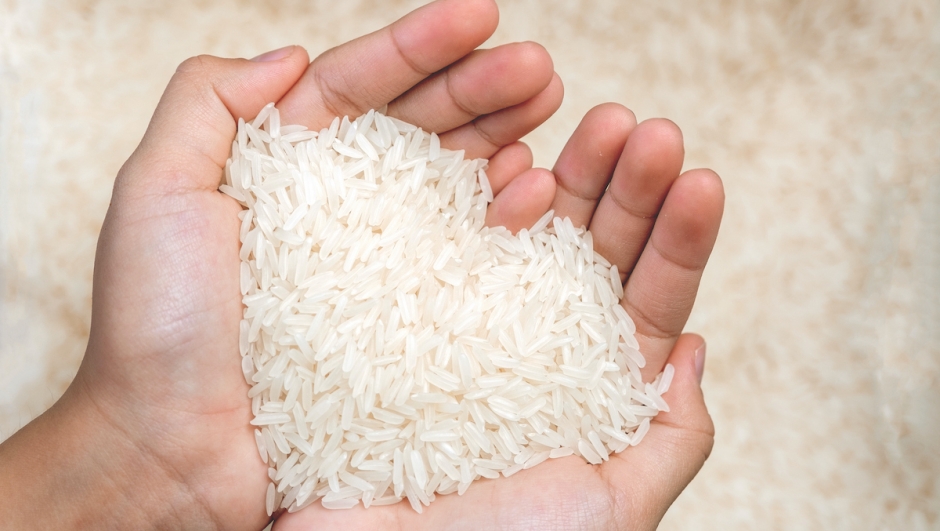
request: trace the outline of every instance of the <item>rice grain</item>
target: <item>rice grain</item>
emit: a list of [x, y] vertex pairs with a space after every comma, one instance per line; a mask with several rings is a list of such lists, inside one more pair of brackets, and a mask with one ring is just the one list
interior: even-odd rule
[[531, 227], [514, 235], [503, 227], [484, 227], [486, 208], [493, 198], [484, 160], [465, 160], [463, 152], [442, 148], [437, 135], [374, 111], [353, 120], [337, 119], [319, 133], [281, 123], [277, 109], [270, 103], [250, 123], [240, 119], [221, 190], [247, 209], [240, 214], [240, 285], [245, 312], [238, 331], [243, 373], [250, 387], [256, 444], [271, 478], [264, 502], [269, 515], [279, 508], [295, 511], [316, 501], [332, 509], [392, 504], [406, 497], [418, 513], [439, 494], [463, 493], [476, 479], [506, 477], [549, 460], [575, 454], [596, 465], [645, 437], [652, 417], [669, 407], [663, 399], [675, 372], [671, 366], [652, 382], [643, 382], [639, 370], [646, 363], [638, 349], [633, 321], [619, 304], [623, 291], [618, 270], [594, 250], [590, 233], [548, 212]]

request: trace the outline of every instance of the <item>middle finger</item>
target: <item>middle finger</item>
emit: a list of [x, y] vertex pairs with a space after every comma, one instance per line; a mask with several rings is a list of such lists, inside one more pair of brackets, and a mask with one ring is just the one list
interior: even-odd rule
[[589, 228], [594, 237], [595, 249], [619, 269], [622, 282], [632, 270], [650, 235], [653, 225], [671, 186], [678, 176], [683, 163], [684, 151], [681, 132], [673, 122], [663, 119], [650, 119], [641, 123], [630, 133], [611, 180], [592, 217]]
[[468, 123], [480, 116], [492, 113], [524, 102], [540, 94], [553, 79], [553, 66], [550, 56], [543, 47], [535, 43], [526, 42], [507, 44], [492, 49], [474, 51], [466, 57], [426, 79], [390, 103], [387, 114], [440, 134]]

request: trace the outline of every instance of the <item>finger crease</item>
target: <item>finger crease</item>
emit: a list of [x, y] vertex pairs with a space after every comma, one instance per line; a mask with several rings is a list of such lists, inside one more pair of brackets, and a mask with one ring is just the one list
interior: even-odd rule
[[[230, 109], [215, 85], [216, 84], [210, 82], [209, 84], [216, 99], [228, 113], [232, 120], [232, 131], [221, 131], [213, 121], [208, 120], [209, 124], [216, 132], [218, 137], [231, 137], [237, 127], [237, 121], [239, 117], [235, 116]], [[224, 169], [226, 160], [216, 160], [208, 153], [206, 153], [204, 149], [200, 149], [200, 153], [214, 162], [220, 169]]]
[[629, 215], [639, 219], [650, 220], [655, 219], [658, 213], [658, 209], [651, 214], [646, 214], [628, 206], [624, 200], [620, 198], [613, 191], [612, 193], [607, 194], [615, 204], [618, 207]]
[[362, 111], [352, 98], [345, 95], [347, 91], [334, 89], [332, 84], [324, 77], [319, 69], [314, 69], [314, 81], [320, 92], [323, 105], [330, 114], [336, 117], [352, 114], [348, 111], [340, 111], [339, 105], [353, 110], [356, 115], [361, 114]]
[[475, 120], [471, 122], [473, 126], [475, 132], [480, 139], [489, 144], [496, 149], [500, 149], [504, 145], [494, 140], [491, 135], [482, 128], [478, 121]]
[[450, 70], [444, 72], [445, 80], [445, 87], [448, 95], [451, 99], [454, 105], [462, 112], [472, 119], [481, 115], [473, 110], [457, 98], [451, 86], [451, 81]]
[[657, 246], [655, 242], [651, 238], [651, 247], [667, 262], [682, 270], [690, 273], [699, 274], [703, 271], [703, 267], [696, 265], [687, 265], [672, 257], [671, 257]]
[[594, 196], [590, 196], [577, 191], [567, 185], [564, 181], [566, 179], [558, 177], [556, 185], [561, 188], [570, 196], [576, 199], [587, 202], [596, 202], [600, 198], [600, 194]]
[[642, 311], [638, 307], [634, 305], [625, 297], [621, 302], [628, 307], [628, 312], [634, 322], [641, 321], [644, 327], [648, 327], [651, 332], [640, 332], [637, 326], [637, 333], [649, 339], [671, 339], [677, 335], [666, 330], [658, 326]]
[[404, 51], [400, 45], [393, 29], [389, 29], [390, 40], [391, 40], [395, 50], [404, 63], [414, 72], [418, 74], [422, 77], [427, 77], [435, 71], [429, 71], [416, 64]]

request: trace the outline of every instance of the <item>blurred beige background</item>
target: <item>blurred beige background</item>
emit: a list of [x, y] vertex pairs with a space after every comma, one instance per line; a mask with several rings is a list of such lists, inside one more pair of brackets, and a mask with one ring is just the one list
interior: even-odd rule
[[[704, 388], [719, 432], [713, 456], [663, 521], [662, 529], [752, 530], [757, 529], [909, 530], [940, 529], [940, 3], [924, 1], [641, 2], [609, 0], [499, 0], [502, 25], [489, 44], [531, 39], [546, 45], [566, 86], [566, 102], [545, 127], [528, 137], [538, 165], [549, 166], [585, 110], [609, 99], [630, 105], [640, 119], [665, 115], [683, 127], [688, 167], [709, 166], [724, 176], [728, 209], [689, 327], [707, 336], [709, 347]], [[199, 53], [247, 57], [294, 42], [314, 54], [390, 22], [422, 1], [167, 1], [0, 0], [0, 441], [54, 402], [71, 380], [82, 357], [89, 325], [91, 282], [96, 237], [109, 200], [113, 176], [135, 146], [166, 83], [179, 61]]]

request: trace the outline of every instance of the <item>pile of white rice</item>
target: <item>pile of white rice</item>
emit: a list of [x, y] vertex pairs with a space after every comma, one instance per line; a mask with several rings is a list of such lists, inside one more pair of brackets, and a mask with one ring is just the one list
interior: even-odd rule
[[281, 507], [294, 511], [319, 500], [328, 508], [394, 504], [406, 497], [418, 513], [439, 494], [463, 493], [476, 479], [505, 477], [553, 458], [575, 454], [596, 465], [644, 438], [652, 417], [668, 408], [661, 396], [668, 388], [673, 374], [671, 365], [652, 383], [642, 383], [634, 324], [618, 302], [623, 295], [618, 270], [592, 249], [592, 234], [548, 213], [530, 229], [514, 235], [504, 228], [484, 228], [485, 209], [493, 196], [485, 171], [486, 160], [464, 160], [463, 152], [442, 149], [437, 135], [373, 111], [353, 121], [337, 119], [319, 134], [298, 126], [281, 126], [277, 109], [271, 103], [250, 124], [240, 120], [221, 191], [241, 202], [241, 286], [245, 310], [240, 332], [241, 367], [250, 386], [256, 439], [261, 458], [269, 465], [268, 514]]

